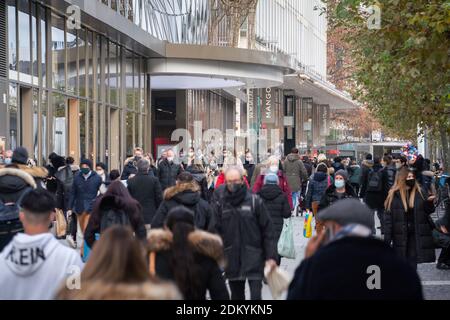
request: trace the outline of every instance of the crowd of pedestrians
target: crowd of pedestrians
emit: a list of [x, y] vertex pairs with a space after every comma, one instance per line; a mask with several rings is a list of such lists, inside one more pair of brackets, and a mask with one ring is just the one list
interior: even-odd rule
[[[314, 216], [315, 234], [307, 245], [305, 257], [296, 271], [287, 294], [288, 299], [324, 299], [343, 298], [378, 299], [389, 298], [422, 299], [421, 285], [416, 271], [418, 263], [436, 262], [437, 239], [443, 244], [436, 268], [450, 270], [449, 204], [444, 216], [436, 222], [431, 219], [436, 203], [436, 174], [431, 171], [430, 162], [420, 156], [410, 159], [397, 155], [386, 154], [382, 158], [368, 154], [361, 163], [354, 159], [337, 157], [331, 161], [322, 153], [316, 157], [302, 156], [296, 147], [285, 157], [276, 156], [270, 149], [260, 162], [248, 149], [241, 157], [225, 149], [223, 163], [212, 153], [207, 156], [192, 148], [181, 158], [171, 149], [164, 151], [156, 161], [141, 148], [135, 148], [133, 154], [123, 163], [123, 170], [108, 170], [108, 165], [83, 159], [78, 163], [71, 157], [65, 157], [51, 153], [47, 167], [37, 167], [30, 162], [26, 148], [18, 148], [7, 153], [0, 170], [0, 286], [9, 290], [0, 290], [0, 299], [133, 299], [245, 300], [247, 282], [251, 300], [260, 300], [266, 275], [279, 267], [283, 257], [277, 248], [288, 219], [309, 212]], [[363, 265], [377, 265], [388, 272], [385, 276], [389, 284], [379, 291], [368, 291], [365, 280], [353, 277]], [[73, 289], [67, 279], [79, 269], [80, 287]], [[65, 235], [55, 238], [55, 230], [66, 224]]]

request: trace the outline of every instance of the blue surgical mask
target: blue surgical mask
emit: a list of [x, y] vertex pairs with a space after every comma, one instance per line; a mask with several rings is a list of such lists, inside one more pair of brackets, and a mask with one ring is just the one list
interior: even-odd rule
[[12, 163], [12, 159], [10, 158], [5, 158], [4, 161], [5, 165], [10, 165]]
[[345, 187], [345, 181], [343, 180], [336, 180], [335, 183], [335, 187], [338, 189]]

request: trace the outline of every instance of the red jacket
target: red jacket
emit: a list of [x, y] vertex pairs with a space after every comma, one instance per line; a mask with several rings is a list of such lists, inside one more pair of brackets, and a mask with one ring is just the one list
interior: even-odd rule
[[[291, 210], [294, 210], [292, 198], [292, 193], [290, 188], [287, 182], [287, 179], [284, 173], [280, 170], [278, 172], [279, 186], [288, 199]], [[264, 179], [265, 175], [261, 174], [257, 176], [257, 178], [252, 190], [255, 194], [259, 192], [263, 186], [264, 184]]]
[[[225, 175], [222, 171], [218, 177], [215, 185], [215, 189], [216, 189], [220, 186], [224, 184], [225, 184]], [[244, 181], [248, 188], [250, 188], [249, 184], [246, 177], [244, 175]]]

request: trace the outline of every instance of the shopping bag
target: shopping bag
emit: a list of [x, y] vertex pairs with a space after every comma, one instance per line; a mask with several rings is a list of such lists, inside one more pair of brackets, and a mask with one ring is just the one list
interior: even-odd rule
[[276, 267], [269, 271], [269, 269], [265, 267], [264, 274], [266, 280], [273, 298], [276, 299], [280, 298], [283, 293], [288, 290], [289, 285], [291, 281], [289, 274], [284, 270], [278, 267]]
[[64, 215], [63, 211], [60, 209], [56, 209], [55, 214], [55, 234], [57, 238], [62, 238], [66, 236], [67, 232], [67, 222]]
[[287, 218], [289, 219], [284, 219], [284, 223], [282, 231], [277, 245], [278, 253], [281, 256], [290, 259], [295, 259], [296, 257], [295, 249], [294, 245], [294, 241], [293, 226], [291, 218]]
[[312, 230], [312, 225], [313, 213], [310, 211], [308, 209], [304, 219], [304, 225], [303, 234], [305, 238], [311, 238], [313, 229]]

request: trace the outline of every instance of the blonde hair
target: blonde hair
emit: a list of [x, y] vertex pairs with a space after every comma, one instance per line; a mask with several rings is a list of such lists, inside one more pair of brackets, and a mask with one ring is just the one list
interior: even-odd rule
[[416, 193], [419, 193], [422, 198], [424, 198], [421, 188], [417, 181], [414, 186], [410, 191], [409, 199], [407, 199], [407, 193], [408, 191], [406, 183], [407, 178], [410, 172], [407, 168], [402, 168], [398, 173], [396, 178], [395, 183], [389, 192], [385, 202], [385, 207], [387, 211], [391, 210], [392, 203], [394, 198], [397, 191], [399, 192], [400, 196], [405, 212], [407, 212], [409, 208], [413, 208], [415, 201]]

